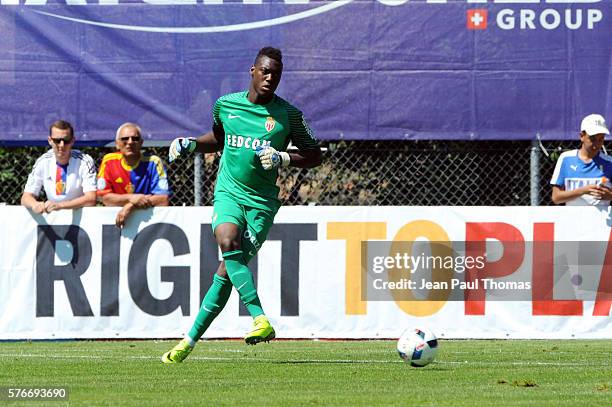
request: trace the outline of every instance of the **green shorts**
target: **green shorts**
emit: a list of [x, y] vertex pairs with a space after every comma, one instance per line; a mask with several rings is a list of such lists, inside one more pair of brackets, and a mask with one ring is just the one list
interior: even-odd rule
[[246, 264], [255, 256], [265, 241], [270, 228], [273, 224], [274, 217], [278, 209], [271, 209], [267, 210], [246, 206], [237, 202], [232, 197], [220, 196], [215, 195], [212, 222], [213, 233], [218, 225], [225, 223], [231, 223], [239, 226], [241, 237], [241, 247]]

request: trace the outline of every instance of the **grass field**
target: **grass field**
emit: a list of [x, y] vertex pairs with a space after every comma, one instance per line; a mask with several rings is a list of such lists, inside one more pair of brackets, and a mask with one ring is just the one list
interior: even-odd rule
[[215, 405], [264, 406], [289, 405], [360, 405], [369, 406], [392, 405], [460, 406], [491, 405], [609, 405], [612, 401], [612, 341], [595, 340], [539, 341], [443, 341], [436, 361], [425, 368], [412, 368], [398, 358], [393, 341], [280, 341], [249, 347], [238, 341], [212, 341], [200, 343], [184, 364], [165, 365], [160, 362], [160, 355], [174, 345], [176, 341], [136, 341], [0, 342], [0, 387], [42, 387], [63, 386], [69, 388], [69, 400], [52, 402], [13, 402], [14, 405]]

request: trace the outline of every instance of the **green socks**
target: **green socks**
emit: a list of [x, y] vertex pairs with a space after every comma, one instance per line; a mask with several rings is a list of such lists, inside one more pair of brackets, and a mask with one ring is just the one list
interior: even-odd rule
[[248, 311], [253, 318], [264, 314], [256, 289], [252, 274], [248, 268], [243, 258], [241, 249], [235, 251], [227, 252], [222, 255], [224, 259], [227, 272], [232, 284], [238, 292], [241, 300], [245, 305]]
[[236, 288], [242, 301], [253, 318], [264, 314], [257, 292], [252, 275], [242, 257], [242, 251], [237, 251], [227, 252], [223, 254], [229, 279], [220, 276], [215, 274], [213, 278], [213, 283], [207, 292], [203, 300], [202, 304], [195, 321], [191, 329], [188, 334], [188, 338], [191, 339], [190, 344], [197, 342], [208, 328], [212, 322], [225, 306], [231, 293], [232, 285]]
[[188, 337], [192, 339], [193, 342], [197, 342], [212, 322], [225, 306], [231, 293], [232, 284], [228, 279], [215, 274], [213, 278], [213, 283], [207, 292], [203, 300], [202, 304], [195, 321], [188, 335]]

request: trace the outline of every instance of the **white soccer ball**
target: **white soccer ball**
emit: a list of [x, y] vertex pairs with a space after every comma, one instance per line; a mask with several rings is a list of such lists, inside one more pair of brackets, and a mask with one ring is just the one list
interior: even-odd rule
[[435, 335], [429, 329], [423, 328], [412, 328], [407, 330], [399, 337], [397, 344], [397, 351], [402, 359], [414, 367], [421, 367], [425, 366], [433, 361], [438, 351], [438, 341]]

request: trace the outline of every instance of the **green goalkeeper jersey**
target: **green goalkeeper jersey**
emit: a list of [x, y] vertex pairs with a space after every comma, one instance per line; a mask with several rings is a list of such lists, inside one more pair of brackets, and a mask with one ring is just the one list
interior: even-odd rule
[[257, 208], [277, 210], [280, 205], [278, 197], [279, 189], [276, 184], [279, 169], [264, 170], [256, 153], [258, 147], [271, 146], [279, 151], [285, 151], [290, 142], [300, 150], [317, 149], [318, 144], [303, 116], [301, 111], [283, 99], [275, 95], [269, 103], [264, 105], [253, 104], [247, 99], [248, 91], [224, 95], [216, 101], [213, 110], [213, 119], [216, 126], [222, 125], [225, 134], [223, 150], [215, 188], [215, 195], [228, 194], [242, 204]]

